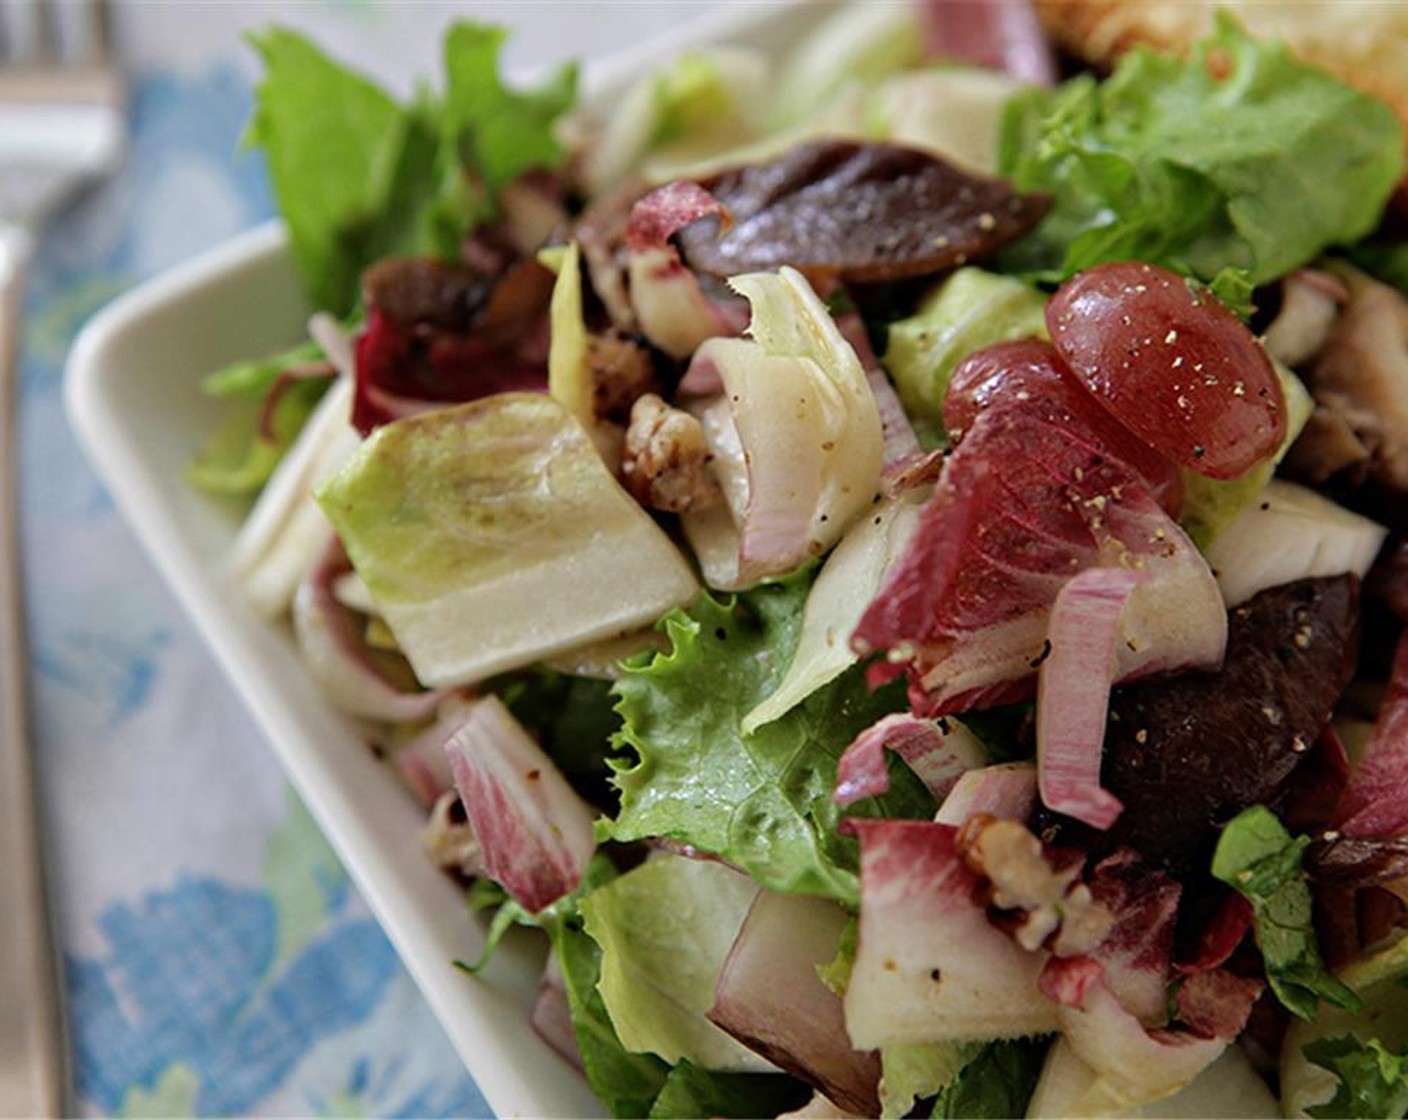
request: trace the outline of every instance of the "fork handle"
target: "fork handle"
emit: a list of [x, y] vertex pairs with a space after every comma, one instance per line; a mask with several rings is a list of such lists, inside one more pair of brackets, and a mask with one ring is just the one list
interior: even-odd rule
[[31, 248], [27, 233], [0, 224], [0, 1117], [62, 1115], [64, 1111], [65, 1052], [55, 953], [41, 866], [35, 780], [27, 722], [26, 656], [21, 595], [17, 490], [17, 445], [19, 317], [23, 275]]

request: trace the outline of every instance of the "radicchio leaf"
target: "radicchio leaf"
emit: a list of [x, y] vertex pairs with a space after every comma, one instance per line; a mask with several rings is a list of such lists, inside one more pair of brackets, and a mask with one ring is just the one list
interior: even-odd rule
[[1070, 1115], [1123, 1115], [1140, 1106], [1171, 1095], [1189, 1083], [1222, 1053], [1227, 1043], [1221, 1039], [1201, 1039], [1189, 1033], [1164, 1029], [1148, 1030], [1117, 999], [1100, 964], [1089, 957], [1065, 959], [1051, 958], [1041, 978], [1042, 990], [1061, 1005], [1058, 1015], [1061, 1034], [1074, 1052], [1096, 1075], [1095, 1081], [1071, 1108]]
[[687, 268], [669, 239], [684, 227], [707, 217], [718, 219], [726, 229], [731, 222], [727, 208], [697, 184], [679, 181], [659, 188], [638, 201], [631, 210], [625, 237], [631, 303], [641, 331], [658, 347], [674, 358], [686, 358], [709, 337], [737, 335], [746, 321], [746, 311], [737, 299], [718, 304], [702, 291], [698, 278]]
[[861, 898], [858, 952], [845, 997], [847, 1026], [854, 1046], [867, 1047], [944, 1039], [973, 1040], [1041, 1033], [1055, 1028], [1055, 1007], [1036, 987], [1044, 955], [1027, 952], [989, 922], [986, 911], [972, 897], [980, 881], [959, 856], [954, 827], [928, 822], [853, 819], [846, 824], [861, 840]]
[[456, 787], [483, 852], [485, 873], [529, 911], [536, 912], [576, 888], [595, 848], [592, 812], [573, 790], [556, 766], [509, 713], [497, 696], [489, 695], [471, 706], [462, 725], [445, 745]]
[[942, 801], [963, 773], [981, 764], [987, 755], [980, 741], [960, 725], [922, 719], [906, 714], [891, 714], [864, 731], [846, 748], [838, 764], [835, 801], [843, 806], [887, 791], [890, 784], [885, 754], [887, 750], [895, 753], [914, 771], [937, 801]]
[[1373, 734], [1362, 758], [1351, 774], [1350, 781], [1336, 813], [1335, 828], [1345, 836], [1362, 838], [1388, 838], [1408, 833], [1408, 634], [1399, 642], [1386, 695]]
[[1052, 605], [1047, 639], [1050, 652], [1040, 667], [1036, 718], [1038, 783], [1044, 805], [1100, 829], [1109, 828], [1124, 806], [1098, 784], [1110, 688], [1117, 668], [1121, 613], [1133, 592], [1145, 578], [1142, 572], [1124, 569], [1091, 568], [1074, 576], [1058, 593]]
[[[1138, 569], [1148, 574], [1122, 618], [1116, 680], [1184, 666], [1216, 664], [1222, 656], [1226, 623], [1222, 598], [1206, 562], [1158, 502], [1149, 480], [1116, 455], [1106, 423], [1088, 419], [1094, 406], [1057, 378], [1031, 378], [1028, 391], [997, 399], [975, 415], [946, 464], [908, 548], [852, 637], [861, 651], [889, 649], [891, 662], [907, 662], [916, 713], [935, 715], [1023, 699], [1032, 693], [1034, 674], [1044, 658], [1049, 613], [1059, 591], [1075, 573], [1097, 567]], [[982, 360], [1017, 364], [1050, 361], [1045, 350], [1033, 356], [1023, 344], [1010, 344]]]

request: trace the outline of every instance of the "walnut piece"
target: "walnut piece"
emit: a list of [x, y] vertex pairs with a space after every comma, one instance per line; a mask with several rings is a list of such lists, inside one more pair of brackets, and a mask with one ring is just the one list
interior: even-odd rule
[[721, 499], [721, 492], [708, 467], [710, 454], [702, 426], [693, 415], [670, 406], [659, 396], [648, 392], [637, 399], [631, 410], [622, 463], [622, 479], [627, 489], [645, 506], [669, 512], [682, 512], [704, 508]]
[[1031, 952], [1046, 946], [1058, 956], [1072, 956], [1090, 952], [1106, 937], [1115, 922], [1113, 913], [1095, 900], [1088, 886], [1080, 880], [1080, 861], [1058, 869], [1047, 856], [1038, 837], [1018, 821], [977, 814], [962, 827], [958, 840], [959, 851], [970, 869], [990, 882], [989, 905], [1006, 914], [1003, 924], [1018, 943]]
[[422, 833], [422, 843], [431, 860], [437, 867], [470, 878], [480, 875], [483, 871], [482, 852], [472, 827], [466, 817], [458, 794], [452, 790], [442, 794], [432, 809], [429, 820]]

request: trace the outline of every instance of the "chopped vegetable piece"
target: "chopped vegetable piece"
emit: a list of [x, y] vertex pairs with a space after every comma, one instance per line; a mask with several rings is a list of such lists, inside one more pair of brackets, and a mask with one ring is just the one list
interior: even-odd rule
[[594, 850], [592, 813], [555, 766], [495, 696], [487, 696], [468, 707], [464, 720], [445, 745], [457, 791], [483, 854], [485, 873], [527, 910], [535, 912], [576, 890]]
[[[749, 733], [740, 731], [741, 717], [775, 688], [795, 643], [810, 579], [801, 573], [779, 583], [765, 584], [725, 602], [703, 595], [688, 612], [673, 613], [664, 620], [672, 650], [631, 666], [615, 687], [623, 722], [619, 743], [632, 753], [619, 760], [616, 782], [621, 792], [621, 813], [608, 829], [616, 840], [667, 837], [723, 857], [771, 890], [814, 894], [852, 903], [857, 895], [854, 843], [836, 832], [840, 813], [832, 798], [838, 757], [855, 735], [903, 702], [893, 687], [872, 694], [858, 668], [848, 670], [780, 718]], [[894, 773], [889, 793], [853, 806], [849, 813], [910, 817], [931, 816], [935, 804], [912, 774]]]
[[1144, 576], [1140, 571], [1095, 568], [1076, 575], [1058, 593], [1052, 605], [1048, 633], [1050, 652], [1039, 669], [1037, 709], [1037, 745], [1038, 783], [1042, 802], [1049, 808], [1100, 829], [1108, 828], [1123, 810], [1120, 801], [1100, 786], [1099, 775], [1110, 689], [1118, 663], [1117, 649], [1122, 611]]
[[1242, 812], [1227, 825], [1218, 843], [1212, 865], [1213, 874], [1243, 895], [1252, 904], [1255, 935], [1264, 959], [1268, 980], [1281, 1003], [1302, 1019], [1313, 1019], [1319, 1001], [1358, 1011], [1362, 1002], [1353, 990], [1324, 970], [1312, 921], [1312, 902], [1301, 865], [1308, 837], [1293, 838], [1270, 810], [1256, 805]]
[[1123, 803], [1126, 811], [1108, 832], [1098, 833], [1059, 818], [1053, 822], [1055, 840], [1104, 853], [1130, 846], [1155, 865], [1182, 875], [1204, 868], [1222, 825], [1248, 806], [1275, 800], [1308, 752], [1353, 672], [1358, 644], [1358, 591], [1352, 576], [1299, 582], [1266, 591], [1231, 612], [1225, 661], [1218, 672], [1188, 673], [1122, 685], [1112, 692], [1101, 773], [1102, 785]]
[[845, 911], [827, 900], [761, 891], [742, 926], [721, 973], [709, 1019], [778, 1066], [814, 1086], [845, 1108], [870, 1116], [875, 1110], [879, 1068], [874, 1054], [853, 1048], [846, 1032], [841, 999], [825, 986], [817, 970], [831, 961], [850, 921]]
[[597, 639], [634, 631], [695, 596], [697, 586], [684, 559], [654, 522], [616, 483], [581, 426], [545, 394], [505, 394], [400, 420], [377, 430], [342, 471], [321, 488], [318, 497], [421, 682], [431, 686], [467, 683]]
[[768, 1072], [772, 1067], [706, 1019], [724, 961], [760, 889], [751, 879], [721, 863], [662, 853], [587, 895], [580, 903], [586, 930], [602, 948], [600, 992], [622, 1043], [628, 1050], [653, 1052], [672, 1065], [683, 1059], [710, 1070]]
[[973, 900], [979, 880], [958, 854], [955, 828], [930, 822], [853, 820], [848, 823], [862, 842], [859, 947], [845, 998], [847, 1026], [853, 1043], [860, 1048], [939, 1040], [982, 1041], [1050, 1031], [1056, 1026], [1056, 1007], [1036, 987], [1044, 956], [1026, 951], [988, 921], [986, 909]]
[[1408, 832], [1408, 782], [1404, 779], [1408, 766], [1408, 638], [1400, 639], [1395, 657], [1389, 687], [1371, 737], [1363, 755], [1351, 774], [1349, 785], [1336, 812], [1336, 828], [1343, 834], [1356, 837], [1394, 837]]
[[[708, 581], [727, 590], [749, 586], [766, 577], [780, 575], [827, 551], [864, 512], [874, 507], [884, 458], [884, 437], [875, 397], [861, 362], [804, 276], [789, 267], [776, 274], [759, 273], [735, 277], [730, 284], [752, 304], [751, 339], [711, 339], [697, 351], [689, 376], [696, 376], [701, 367], [715, 367], [721, 380], [732, 424], [705, 423], [704, 431], [721, 466], [741, 457], [747, 486], [737, 486], [737, 472], [720, 480], [738, 536], [736, 564], [705, 565]], [[685, 519], [684, 526], [693, 541], [722, 515], [719, 507]]]
[[981, 412], [947, 461], [906, 551], [852, 636], [862, 651], [890, 650], [891, 659], [908, 667], [916, 711], [930, 716], [1011, 702], [1030, 696], [1043, 658], [1050, 605], [1068, 578], [1089, 567], [1141, 568], [1151, 578], [1135, 593], [1119, 647], [1119, 679], [1187, 665], [1216, 665], [1222, 654], [1226, 618], [1221, 596], [1205, 562], [1157, 501], [1149, 479], [1117, 456], [1119, 429], [1076, 388], [1050, 369], [1051, 351], [1041, 343], [1017, 342], [986, 350], [969, 361], [1042, 365], [1051, 374], [1031, 379], [1026, 391], [999, 396]]

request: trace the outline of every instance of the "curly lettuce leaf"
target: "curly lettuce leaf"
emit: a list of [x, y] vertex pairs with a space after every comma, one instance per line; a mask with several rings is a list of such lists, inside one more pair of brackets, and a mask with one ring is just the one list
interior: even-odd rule
[[1261, 805], [1243, 811], [1224, 828], [1213, 856], [1212, 874], [1242, 894], [1252, 905], [1255, 936], [1263, 956], [1268, 980], [1279, 1001], [1301, 1019], [1313, 1019], [1320, 999], [1336, 1006], [1358, 1011], [1362, 1003], [1354, 991], [1324, 969], [1312, 920], [1312, 898], [1301, 866], [1309, 837], [1293, 837], [1274, 814]]
[[1377, 1038], [1366, 1043], [1350, 1035], [1319, 1039], [1305, 1047], [1305, 1055], [1310, 1061], [1334, 1074], [1337, 1080], [1335, 1096], [1325, 1104], [1308, 1108], [1307, 1112], [1318, 1120], [1338, 1118], [1401, 1118], [1408, 1114], [1408, 1053], [1397, 1053], [1387, 1050]]
[[250, 37], [265, 66], [247, 139], [265, 152], [279, 209], [288, 226], [293, 256], [313, 305], [342, 315], [356, 303], [359, 274], [371, 262], [393, 253], [453, 252], [464, 234], [494, 213], [493, 198], [498, 189], [529, 168], [560, 166], [565, 156], [552, 131], [556, 120], [576, 99], [576, 68], [563, 66], [539, 90], [519, 91], [505, 87], [499, 76], [499, 55], [506, 32], [502, 28], [461, 21], [447, 31], [444, 47], [445, 89], [441, 98], [424, 91], [405, 106], [371, 81], [327, 56], [302, 35], [278, 26]]
[[1105, 83], [1083, 75], [1052, 91], [1034, 90], [1013, 101], [1002, 126], [1001, 167], [1019, 189], [1051, 191], [1056, 203], [1045, 221], [1010, 253], [1009, 264], [1060, 278], [1107, 260], [1144, 259], [1218, 285], [1219, 295], [1239, 302], [1251, 289], [1306, 263], [1328, 246], [1355, 242], [1370, 232], [1404, 168], [1404, 129], [1386, 104], [1293, 57], [1281, 43], [1254, 40], [1227, 17], [1220, 17], [1215, 31], [1187, 61], [1141, 48], [1130, 52]]
[[[746, 735], [740, 729], [743, 717], [778, 686], [795, 648], [812, 572], [807, 571], [722, 601], [703, 594], [689, 611], [674, 611], [663, 622], [672, 650], [632, 664], [615, 687], [623, 726], [616, 742], [626, 753], [615, 762], [622, 810], [601, 828], [618, 841], [667, 836], [721, 856], [771, 890], [820, 895], [854, 905], [858, 897], [856, 842], [838, 832], [840, 812], [833, 799], [838, 757], [859, 731], [904, 703], [898, 685], [871, 694], [859, 667], [849, 670], [782, 717]], [[895, 767], [889, 794], [848, 807], [847, 815], [932, 816], [934, 803], [907, 768]]]

